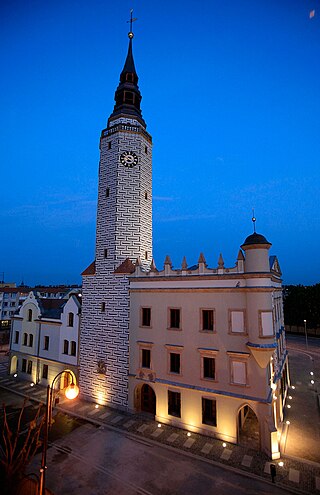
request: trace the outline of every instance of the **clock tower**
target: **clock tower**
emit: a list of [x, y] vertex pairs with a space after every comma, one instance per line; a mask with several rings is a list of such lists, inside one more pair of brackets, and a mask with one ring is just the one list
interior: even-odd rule
[[81, 391], [84, 398], [120, 408], [126, 409], [128, 404], [129, 324], [129, 286], [128, 275], [134, 271], [134, 263], [139, 262], [144, 269], [148, 270], [152, 259], [152, 139], [146, 130], [146, 125], [140, 109], [141, 97], [132, 51], [133, 33], [130, 29], [128, 52], [115, 95], [115, 105], [106, 127], [101, 133], [96, 237], [95, 260], [83, 273], [83, 294], [80, 351], [80, 371], [79, 376]]

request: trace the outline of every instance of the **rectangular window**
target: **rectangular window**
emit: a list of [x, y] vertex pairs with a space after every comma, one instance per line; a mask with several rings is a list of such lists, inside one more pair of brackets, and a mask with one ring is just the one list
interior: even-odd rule
[[71, 341], [71, 356], [76, 356], [76, 343], [75, 341]]
[[30, 334], [29, 337], [29, 347], [32, 347], [33, 345], [33, 334]]
[[17, 344], [19, 343], [19, 331], [15, 331], [15, 339], [14, 343]]
[[32, 320], [32, 311], [30, 308], [28, 311], [28, 321], [31, 322]]
[[68, 354], [69, 344], [68, 340], [64, 340], [64, 349], [63, 353], [66, 354]]
[[26, 359], [22, 359], [22, 366], [21, 370], [22, 372], [26, 372], [27, 362], [27, 360]]
[[141, 359], [142, 367], [145, 368], [150, 368], [151, 362], [151, 353], [150, 349], [142, 349], [141, 352]]
[[238, 310], [240, 311], [231, 311], [230, 314], [230, 324], [231, 328], [230, 329], [232, 333], [236, 333], [243, 334], [245, 333], [245, 326], [244, 311]]
[[106, 307], [106, 303], [104, 302], [102, 302], [101, 305], [101, 312], [105, 312]]
[[23, 340], [23, 345], [27, 346], [27, 343], [28, 337], [27, 333], [24, 333]]
[[104, 258], [107, 258], [108, 256], [108, 249], [104, 249]]
[[169, 390], [168, 393], [168, 414], [172, 416], [179, 417], [181, 417], [181, 394], [178, 392], [174, 392]]
[[141, 308], [141, 326], [151, 327], [151, 308], [149, 307], [143, 307], [145, 308]]
[[28, 360], [27, 369], [27, 373], [31, 375], [32, 373], [32, 361], [30, 360]]
[[109, 198], [110, 194], [110, 189], [108, 188], [106, 188], [106, 198]]
[[180, 354], [178, 353], [170, 353], [170, 373], [175, 373], [180, 374]]
[[48, 377], [48, 365], [44, 364], [43, 366], [42, 373], [42, 378], [47, 379]]
[[217, 426], [216, 415], [216, 401], [210, 399], [202, 398], [202, 423], [205, 424], [213, 426]]
[[260, 314], [260, 332], [262, 337], [266, 337], [275, 335], [274, 334], [273, 323], [272, 312], [270, 311], [271, 312], [260, 311], [259, 316]]
[[240, 385], [246, 385], [247, 382], [246, 377], [246, 364], [245, 362], [237, 361], [232, 361], [231, 366], [232, 366], [231, 371], [231, 379], [232, 383]]
[[203, 357], [203, 378], [207, 379], [211, 379], [214, 380], [215, 378], [215, 358], [207, 357]]
[[49, 336], [44, 336], [44, 350], [49, 350]]
[[169, 328], [174, 329], [180, 329], [180, 309], [176, 309], [172, 308], [170, 310], [170, 322], [169, 320], [170, 325]]
[[111, 149], [112, 145], [111, 141], [109, 141], [108, 144], [108, 149]]
[[214, 329], [214, 311], [212, 310], [202, 310], [202, 330], [205, 331], [213, 331]]

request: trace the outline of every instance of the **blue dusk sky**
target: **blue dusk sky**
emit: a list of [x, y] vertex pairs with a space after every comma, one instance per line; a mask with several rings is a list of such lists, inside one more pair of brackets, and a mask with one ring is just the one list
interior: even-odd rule
[[[142, 98], [142, 112], [154, 141], [153, 166], [153, 224], [154, 256], [157, 267], [161, 269], [166, 254], [170, 255], [176, 268], [185, 254], [190, 265], [197, 262], [200, 252], [204, 253], [209, 266], [216, 267], [220, 251], [227, 266], [234, 266], [240, 244], [253, 230], [251, 219], [254, 206], [258, 229], [272, 244], [270, 253], [278, 256], [285, 284], [313, 284], [320, 281], [320, 215], [319, 211], [320, 115], [320, 0], [170, 0], [154, 1], [66, 0], [2, 0], [0, 8], [0, 48], [2, 69], [0, 79], [1, 223], [0, 274], [4, 272], [6, 280], [31, 284], [79, 283], [81, 273], [94, 258], [99, 138], [114, 105], [114, 94], [127, 53], [129, 8], [134, 7], [134, 56]], [[314, 18], [308, 15], [315, 8]]]

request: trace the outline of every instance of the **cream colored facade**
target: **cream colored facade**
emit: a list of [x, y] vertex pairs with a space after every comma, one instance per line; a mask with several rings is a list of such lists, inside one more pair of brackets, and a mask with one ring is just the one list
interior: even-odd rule
[[232, 443], [250, 442], [274, 458], [279, 458], [279, 434], [283, 417], [283, 409], [289, 381], [285, 345], [282, 305], [281, 274], [277, 259], [268, 255], [270, 245], [262, 235], [254, 234], [247, 238], [238, 256], [236, 267], [226, 269], [220, 256], [218, 269], [208, 269], [202, 254], [196, 268], [188, 269], [184, 260], [181, 270], [172, 270], [170, 259], [166, 259], [163, 271], [152, 270], [145, 273], [138, 263], [134, 274], [130, 276], [130, 343], [129, 410], [153, 412], [157, 421], [174, 425], [188, 430], [211, 435]]

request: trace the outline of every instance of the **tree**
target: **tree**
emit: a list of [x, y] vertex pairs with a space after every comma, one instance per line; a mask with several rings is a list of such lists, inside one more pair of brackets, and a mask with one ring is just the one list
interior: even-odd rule
[[26, 468], [41, 445], [40, 435], [44, 422], [44, 415], [42, 411], [42, 405], [40, 404], [33, 417], [28, 422], [26, 419], [26, 404], [27, 400], [25, 400], [19, 414], [18, 420], [16, 414], [12, 420], [7, 412], [6, 406], [3, 404], [3, 411], [2, 432], [0, 458], [0, 467], [5, 481], [3, 494], [12, 495], [19, 493], [19, 486], [26, 472]]

